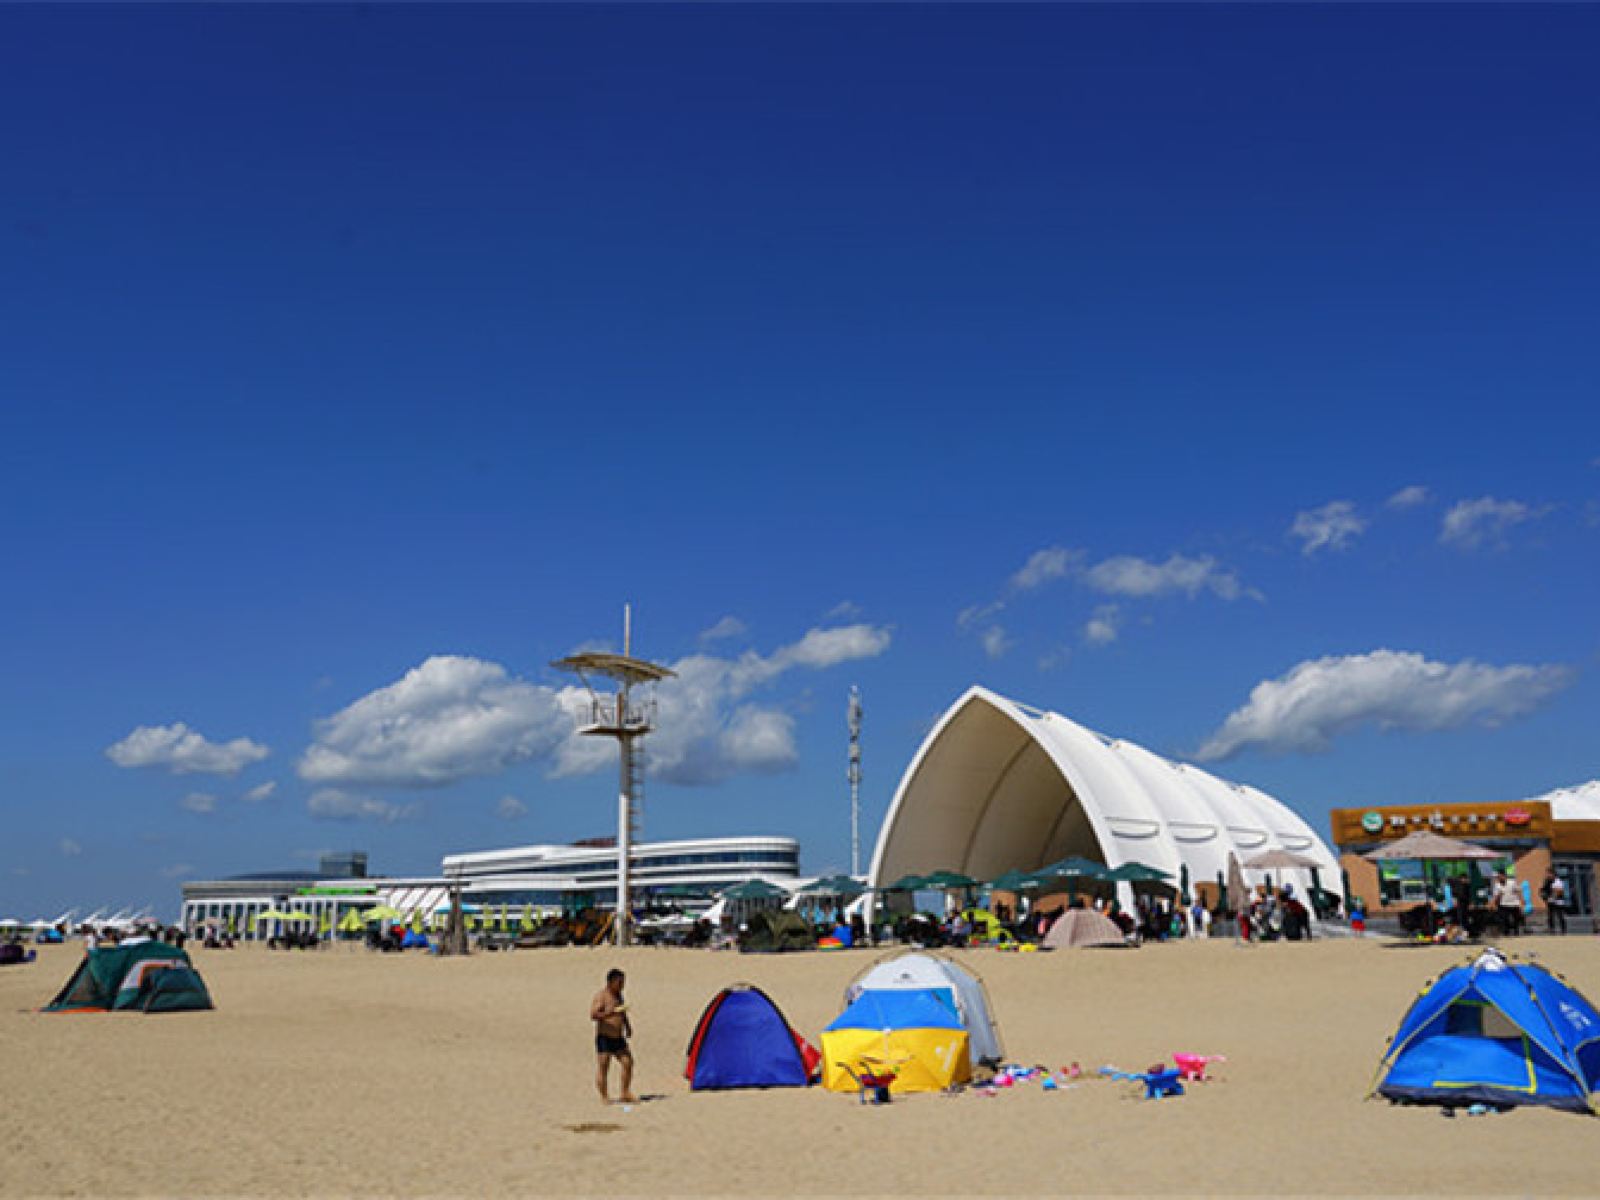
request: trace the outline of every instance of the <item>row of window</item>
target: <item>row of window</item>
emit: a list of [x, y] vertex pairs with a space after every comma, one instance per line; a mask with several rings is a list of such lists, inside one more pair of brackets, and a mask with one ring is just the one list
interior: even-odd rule
[[[657, 856], [632, 859], [635, 874], [671, 867], [690, 867], [713, 868], [721, 866], [736, 866], [765, 867], [773, 871], [798, 873], [799, 851], [751, 851]], [[462, 872], [464, 878], [483, 878], [501, 876], [561, 875], [586, 880], [615, 876], [615, 862], [600, 861], [577, 864], [556, 862], [524, 866], [508, 866]]]

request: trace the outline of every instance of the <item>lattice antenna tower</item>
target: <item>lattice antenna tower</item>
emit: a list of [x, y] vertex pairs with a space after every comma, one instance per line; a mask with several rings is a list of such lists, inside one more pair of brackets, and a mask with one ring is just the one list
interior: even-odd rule
[[860, 840], [859, 836], [860, 816], [861, 748], [861, 735], [863, 711], [859, 689], [853, 685], [850, 690], [848, 708], [849, 750], [847, 775], [850, 791], [851, 872], [854, 877], [860, 876]]
[[[589, 693], [590, 709], [587, 720], [578, 728], [581, 735], [613, 738], [619, 743], [620, 779], [618, 811], [616, 916], [614, 925], [616, 945], [627, 945], [631, 939], [631, 857], [643, 787], [643, 746], [636, 744], [653, 729], [656, 711], [653, 685], [675, 675], [669, 668], [631, 656], [631, 605], [624, 605], [622, 654], [586, 652], [553, 661], [554, 668], [576, 674]], [[610, 680], [615, 686], [615, 692], [597, 692], [594, 679]]]

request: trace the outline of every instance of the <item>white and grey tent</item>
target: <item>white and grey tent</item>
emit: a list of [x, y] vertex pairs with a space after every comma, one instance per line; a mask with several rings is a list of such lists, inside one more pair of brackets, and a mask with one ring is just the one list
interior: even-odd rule
[[880, 960], [854, 979], [845, 991], [845, 1005], [850, 1005], [866, 990], [930, 990], [946, 993], [968, 1033], [970, 1056], [975, 1067], [985, 1060], [997, 1065], [1003, 1057], [999, 1033], [994, 1021], [987, 992], [979, 977], [948, 958], [923, 951], [910, 951]]

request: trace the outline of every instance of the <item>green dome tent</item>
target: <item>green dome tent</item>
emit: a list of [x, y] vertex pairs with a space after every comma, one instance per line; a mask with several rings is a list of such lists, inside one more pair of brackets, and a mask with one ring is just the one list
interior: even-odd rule
[[208, 1010], [214, 1007], [206, 987], [183, 950], [156, 940], [89, 950], [70, 980], [44, 1011], [50, 1012], [131, 1010], [153, 1012]]

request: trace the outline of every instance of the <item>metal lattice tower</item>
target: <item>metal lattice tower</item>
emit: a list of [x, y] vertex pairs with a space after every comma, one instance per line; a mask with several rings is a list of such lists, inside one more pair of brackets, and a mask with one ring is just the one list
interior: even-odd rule
[[[620, 774], [617, 846], [617, 891], [615, 927], [616, 945], [627, 945], [631, 937], [631, 852], [638, 830], [638, 812], [643, 793], [644, 755], [639, 740], [653, 730], [656, 707], [653, 694], [637, 700], [632, 692], [674, 676], [674, 672], [657, 664], [631, 657], [631, 606], [624, 606], [623, 654], [591, 652], [573, 655], [553, 662], [552, 667], [577, 674], [590, 694], [590, 719], [579, 728], [580, 735], [616, 738], [620, 748]], [[591, 677], [610, 679], [618, 686], [615, 694], [596, 693]]]
[[848, 707], [849, 753], [847, 776], [850, 788], [851, 872], [853, 877], [860, 877], [860, 844], [859, 835], [861, 763], [861, 748], [860, 741], [863, 712], [859, 689], [851, 686]]

